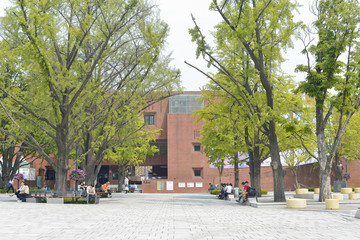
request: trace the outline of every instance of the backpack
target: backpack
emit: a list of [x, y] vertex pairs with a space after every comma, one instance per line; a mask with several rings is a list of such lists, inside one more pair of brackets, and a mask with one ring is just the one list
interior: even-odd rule
[[257, 192], [255, 188], [251, 187], [249, 187], [248, 197], [249, 196], [256, 196], [257, 194]]

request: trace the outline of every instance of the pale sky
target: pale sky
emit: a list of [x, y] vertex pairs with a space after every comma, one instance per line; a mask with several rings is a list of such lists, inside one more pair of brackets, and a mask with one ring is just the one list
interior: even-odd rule
[[[168, 53], [172, 52], [172, 65], [180, 69], [181, 73], [181, 80], [185, 90], [192, 91], [198, 90], [209, 81], [204, 75], [184, 63], [186, 61], [198, 67], [206, 72], [210, 71], [207, 67], [205, 62], [202, 58], [196, 59], [196, 47], [195, 43], [191, 42], [191, 37], [188, 32], [188, 28], [193, 28], [194, 25], [191, 18], [191, 14], [193, 14], [202, 31], [212, 43], [209, 32], [213, 30], [213, 26], [221, 20], [218, 14], [208, 10], [210, 4], [212, 0], [153, 0], [159, 6], [160, 12], [160, 17], [170, 26], [170, 34], [167, 40], [168, 44], [166, 51]], [[294, 49], [289, 49], [284, 57], [289, 60], [282, 67], [284, 72], [291, 75], [295, 75], [294, 70], [295, 66], [300, 63], [305, 63], [306, 59], [300, 52], [303, 47], [297, 42]], [[300, 10], [300, 16], [296, 15], [296, 20], [301, 20], [308, 23], [311, 17], [308, 10], [308, 5], [311, 0], [301, 0], [300, 3], [304, 5]], [[9, 0], [0, 0], [0, 16], [4, 15], [3, 8], [10, 6]], [[294, 78], [301, 81], [304, 75], [298, 74]]]
[[[182, 80], [182, 84], [186, 90], [198, 90], [201, 86], [206, 84], [209, 80], [202, 74], [184, 63], [185, 60], [190, 63], [200, 68], [205, 72], [210, 71], [207, 67], [205, 62], [202, 58], [196, 59], [196, 47], [195, 43], [191, 42], [191, 37], [188, 32], [189, 27], [193, 29], [194, 25], [190, 15], [193, 14], [203, 34], [208, 34], [221, 19], [218, 13], [208, 10], [212, 0], [183, 0], [179, 1], [171, 0], [155, 0], [161, 11], [160, 15], [163, 20], [169, 24], [170, 28], [170, 35], [168, 39], [168, 44], [167, 51], [172, 52], [173, 64], [181, 70]], [[294, 76], [295, 81], [302, 81], [306, 74], [293, 72], [297, 64], [306, 64], [306, 57], [300, 53], [303, 48], [302, 44], [298, 41], [294, 41], [295, 49], [288, 49], [284, 56], [287, 61], [282, 65], [282, 69], [285, 73]], [[299, 14], [295, 14], [295, 20], [309, 23], [313, 17], [309, 10], [309, 3], [314, 0], [297, 0], [303, 5], [299, 10]], [[211, 39], [210, 35], [206, 36]]]

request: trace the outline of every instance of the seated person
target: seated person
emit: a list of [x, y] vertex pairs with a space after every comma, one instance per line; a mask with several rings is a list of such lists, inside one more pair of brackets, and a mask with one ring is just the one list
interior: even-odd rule
[[248, 181], [247, 181], [240, 183], [244, 186], [243, 187], [242, 191], [239, 192], [241, 193], [238, 200], [235, 201], [240, 202], [242, 198], [243, 202], [246, 202], [247, 200], [247, 196], [250, 190], [250, 186], [248, 185]]
[[51, 190], [50, 187], [48, 187], [45, 183], [44, 185], [44, 190], [46, 191], [50, 191]]
[[215, 187], [210, 183], [209, 182], [209, 186], [208, 190], [209, 192], [215, 189]]
[[84, 196], [84, 198], [87, 194], [87, 186], [85, 182], [83, 182], [80, 184], [81, 196]]
[[232, 184], [230, 183], [231, 184], [227, 184], [224, 191], [224, 199], [228, 199], [228, 195], [231, 194], [232, 190]]
[[29, 188], [25, 181], [23, 181], [22, 180], [21, 185], [17, 192], [15, 193], [18, 199], [18, 200], [22, 200], [31, 195], [30, 194]]
[[106, 183], [102, 185], [102, 190], [106, 193], [108, 193], [109, 197], [113, 197], [110, 195], [112, 194], [110, 189], [109, 188], [110, 182], [109, 181], [107, 182]]
[[96, 198], [97, 198], [94, 186], [92, 183], [91, 185], [87, 187], [86, 191], [87, 195], [87, 203], [89, 203], [89, 199], [91, 198], [95, 198], [94, 199], [96, 203]]
[[222, 184], [222, 187], [220, 192], [219, 193], [218, 198], [220, 199], [224, 199], [225, 196], [225, 192], [226, 184]]

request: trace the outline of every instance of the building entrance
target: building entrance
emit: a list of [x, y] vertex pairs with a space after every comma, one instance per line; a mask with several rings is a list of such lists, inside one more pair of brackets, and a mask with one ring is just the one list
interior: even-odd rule
[[103, 184], [107, 182], [108, 180], [109, 182], [109, 166], [101, 166], [101, 168], [98, 174], [97, 178], [97, 182], [101, 184]]

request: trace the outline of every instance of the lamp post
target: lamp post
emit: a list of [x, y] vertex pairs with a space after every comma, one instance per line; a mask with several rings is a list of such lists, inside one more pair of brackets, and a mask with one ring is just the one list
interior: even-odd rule
[[348, 156], [344, 156], [345, 160], [345, 172], [347, 173], [348, 172], [347, 169], [347, 160]]
[[[76, 172], [78, 169], [78, 145], [76, 145]], [[78, 180], [76, 180], [75, 183], [75, 196], [77, 194], [78, 190]]]

